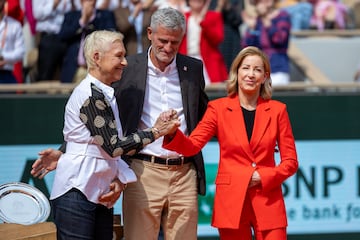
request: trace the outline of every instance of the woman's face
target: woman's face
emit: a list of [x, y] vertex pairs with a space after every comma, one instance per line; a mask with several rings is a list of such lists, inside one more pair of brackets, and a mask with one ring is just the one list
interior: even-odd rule
[[259, 94], [261, 85], [262, 84], [264, 83], [267, 77], [268, 73], [265, 72], [264, 65], [261, 57], [256, 55], [249, 55], [244, 58], [238, 69], [238, 91], [241, 92], [249, 94]]
[[126, 52], [123, 43], [120, 41], [115, 41], [110, 46], [107, 51], [96, 53], [98, 55], [94, 58], [99, 68], [103, 82], [110, 84], [113, 82], [117, 81], [121, 78], [123, 70], [127, 65], [127, 61], [125, 57]]

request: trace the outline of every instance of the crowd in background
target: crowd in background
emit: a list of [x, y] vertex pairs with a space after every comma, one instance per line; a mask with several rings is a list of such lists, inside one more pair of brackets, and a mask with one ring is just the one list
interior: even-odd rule
[[[157, 8], [171, 7], [176, 8], [184, 13], [187, 23], [187, 31], [180, 47], [179, 52], [202, 60], [204, 64], [204, 72], [207, 84], [222, 82], [228, 78], [228, 72], [231, 63], [236, 55], [243, 47], [251, 45], [259, 47], [269, 55], [273, 74], [273, 84], [286, 84], [290, 81], [289, 76], [289, 62], [287, 51], [291, 32], [309, 29], [315, 29], [322, 31], [328, 29], [348, 29], [355, 28], [356, 22], [354, 16], [355, 6], [360, 5], [360, 0], [355, 0], [350, 4], [344, 0], [156, 0], [7, 0], [0, 0], [4, 6], [0, 11], [0, 83], [28, 83], [55, 80], [65, 83], [77, 82], [84, 78], [86, 67], [82, 54], [82, 44], [85, 36], [93, 31], [102, 29], [118, 31], [124, 34], [124, 43], [128, 55], [138, 53], [147, 49], [150, 45], [147, 35], [147, 29], [152, 14]], [[3, 80], [11, 73], [13, 80]]]

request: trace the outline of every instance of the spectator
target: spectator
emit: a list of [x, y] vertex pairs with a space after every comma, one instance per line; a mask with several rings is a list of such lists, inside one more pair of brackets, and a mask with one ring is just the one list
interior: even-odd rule
[[[96, 5], [96, 9], [101, 10], [107, 10], [112, 11], [119, 7], [120, 3], [119, 2], [121, 1], [117, 0], [97, 0]], [[74, 3], [76, 9], [81, 10], [82, 7], [81, 0], [72, 0]]]
[[[5, 15], [7, 15], [19, 21], [23, 27], [24, 21], [24, 13], [22, 9], [21, 10], [20, 1], [18, 0], [11, 0], [13, 1], [8, 1], [6, 2], [7, 6], [7, 8], [5, 4]], [[22, 60], [17, 62], [14, 65], [13, 73], [18, 83], [22, 83], [24, 82], [23, 69], [23, 62]]]
[[187, 29], [178, 52], [186, 55], [197, 58], [203, 61], [204, 65], [204, 75], [206, 84], [217, 83], [222, 82], [227, 79], [227, 68], [223, 56], [220, 51], [219, 47], [224, 39], [224, 25], [221, 12], [209, 10], [210, 0], [188, 0], [188, 4], [191, 10], [185, 13]]
[[147, 36], [147, 28], [150, 24], [151, 15], [155, 9], [150, 7], [145, 9], [143, 7], [143, 2], [140, 0], [122, 0], [121, 4], [118, 8], [113, 11], [115, 16], [117, 29], [124, 34], [124, 42], [126, 50], [128, 55], [131, 55], [145, 51], [150, 46], [150, 42]]
[[16, 83], [18, 82], [14, 74], [14, 67], [17, 63], [22, 61], [25, 53], [25, 46], [21, 23], [13, 18], [7, 15], [7, 9], [5, 9], [6, 4], [6, 0], [0, 0], [0, 63], [0, 83]]
[[25, 12], [25, 19], [26, 21], [29, 25], [29, 29], [31, 34], [34, 35], [36, 34], [36, 20], [33, 13], [33, 4], [32, 0], [22, 0], [22, 6]]
[[86, 75], [87, 70], [86, 67], [86, 63], [83, 56], [83, 49], [82, 45], [85, 38], [88, 34], [96, 30], [116, 30], [115, 19], [113, 13], [108, 10], [100, 10], [96, 9], [96, 0], [81, 0], [82, 7], [81, 10], [74, 10], [67, 13], [65, 15], [64, 21], [61, 27], [59, 34], [60, 39], [67, 45], [63, 60], [60, 77], [61, 82], [65, 83], [70, 82], [80, 82]]
[[313, 5], [306, 0], [282, 0], [284, 1], [279, 1], [276, 5], [276, 7], [284, 10], [287, 11], [290, 16], [291, 20], [291, 30], [293, 31], [297, 31], [310, 29], [310, 26], [311, 18], [313, 14]]
[[[199, 152], [212, 137], [217, 137], [220, 149], [220, 157], [217, 176], [215, 181], [216, 187], [212, 222], [212, 226], [218, 228], [221, 240], [239, 239], [246, 240], [251, 240], [253, 232], [256, 240], [286, 240], [287, 217], [282, 190], [282, 183], [296, 172], [298, 168], [298, 164], [294, 138], [285, 104], [270, 99], [272, 94], [270, 75], [270, 64], [267, 56], [256, 47], [246, 47], [235, 58], [230, 70], [230, 76], [228, 84], [228, 96], [209, 102], [205, 115], [188, 138], [179, 129], [171, 136], [165, 136], [163, 147], [181, 153], [185, 156], [191, 156]], [[280, 152], [280, 163], [276, 164], [274, 156], [277, 148]]]
[[217, 5], [215, 10], [221, 12], [223, 17], [224, 25], [224, 41], [220, 45], [220, 50], [224, 58], [227, 69], [230, 69], [231, 64], [233, 60], [241, 49], [241, 40], [240, 27], [243, 22], [242, 20], [241, 13], [244, 9], [244, 2], [239, 0], [218, 0]]
[[25, 15], [23, 28], [23, 32], [25, 40], [25, 50], [26, 48], [25, 56], [23, 60], [23, 70], [24, 82], [29, 83], [37, 81], [37, 71], [38, 51], [38, 47], [36, 29], [36, 20], [33, 14], [32, 0], [21, 0], [21, 6], [24, 11]]
[[24, 13], [20, 5], [20, 1], [18, 0], [12, 0], [10, 1], [6, 1], [7, 7], [7, 9], [5, 9], [6, 14], [17, 20], [23, 25], [24, 21]]
[[143, 0], [146, 2], [144, 3], [147, 7], [148, 6], [154, 5], [158, 9], [170, 7], [175, 9], [183, 13], [185, 13], [189, 11], [190, 9], [186, 1], [187, 0]]
[[66, 44], [62, 42], [58, 34], [64, 19], [64, 14], [72, 9], [72, 5], [71, 0], [33, 0], [32, 5], [33, 12], [36, 22], [36, 30], [40, 37], [38, 48], [37, 77], [37, 81], [48, 80], [57, 80], [60, 78], [57, 74], [61, 68], [61, 64], [66, 50]]
[[250, 46], [256, 46], [265, 52], [269, 57], [272, 71], [271, 75], [272, 85], [284, 85], [290, 83], [290, 67], [288, 54], [287, 54], [289, 43], [291, 28], [291, 20], [289, 14], [283, 10], [275, 8], [275, 0], [254, 0], [253, 4], [255, 5], [255, 11], [257, 15], [254, 17], [249, 15], [244, 11], [242, 15], [247, 27], [242, 43], [243, 47]]
[[327, 29], [345, 29], [347, 26], [347, 21], [348, 7], [343, 3], [339, 0], [315, 0], [314, 11], [311, 21], [312, 26], [313, 26], [320, 31]]

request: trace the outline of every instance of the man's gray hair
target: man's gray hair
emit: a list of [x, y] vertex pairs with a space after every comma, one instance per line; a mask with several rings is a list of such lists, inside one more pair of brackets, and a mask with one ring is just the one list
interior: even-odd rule
[[184, 15], [179, 11], [173, 8], [169, 7], [167, 8], [163, 8], [159, 9], [152, 14], [150, 26], [155, 33], [157, 29], [160, 26], [166, 28], [166, 29], [177, 30], [181, 29], [183, 33], [184, 34], [185, 34], [186, 28], [186, 24]]

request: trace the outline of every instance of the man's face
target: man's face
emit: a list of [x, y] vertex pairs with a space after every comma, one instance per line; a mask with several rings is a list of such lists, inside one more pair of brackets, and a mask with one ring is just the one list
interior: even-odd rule
[[151, 27], [148, 28], [148, 37], [151, 42], [152, 60], [156, 62], [153, 64], [161, 69], [165, 67], [170, 64], [175, 57], [178, 51], [178, 49], [183, 37], [183, 33], [181, 29], [177, 30], [170, 30], [163, 27], [159, 26], [156, 31], [156, 32], [151, 29]]

